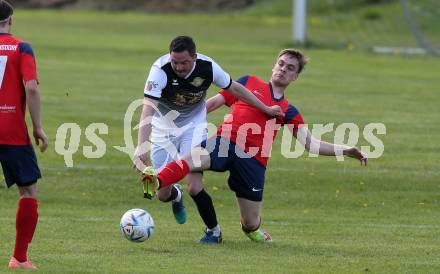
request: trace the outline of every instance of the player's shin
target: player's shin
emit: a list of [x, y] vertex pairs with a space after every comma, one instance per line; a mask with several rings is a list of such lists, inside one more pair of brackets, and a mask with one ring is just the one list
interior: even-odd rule
[[32, 198], [20, 198], [19, 202], [16, 219], [16, 239], [13, 257], [19, 261], [19, 262], [23, 262], [27, 261], [27, 251], [29, 243], [32, 241], [33, 236], [38, 220], [38, 204], [36, 199]]
[[160, 182], [160, 188], [165, 187], [173, 184], [178, 182], [184, 178], [189, 172], [189, 167], [188, 163], [184, 160], [178, 160], [180, 161], [172, 162], [166, 165], [166, 167], [161, 170], [157, 176]]
[[194, 196], [190, 195], [196, 204], [200, 215], [203, 221], [207, 227], [208, 229], [212, 229], [216, 227], [218, 224], [215, 209], [211, 198], [207, 192], [203, 189], [200, 192]]

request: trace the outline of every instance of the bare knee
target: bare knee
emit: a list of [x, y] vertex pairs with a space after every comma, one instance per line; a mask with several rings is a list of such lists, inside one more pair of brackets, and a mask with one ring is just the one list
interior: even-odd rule
[[18, 187], [21, 199], [22, 198], [32, 198], [36, 199], [37, 197], [37, 186], [35, 182], [34, 184], [27, 186], [20, 186]]

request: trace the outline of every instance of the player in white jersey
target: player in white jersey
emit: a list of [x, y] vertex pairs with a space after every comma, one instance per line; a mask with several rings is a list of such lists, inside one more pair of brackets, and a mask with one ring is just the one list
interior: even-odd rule
[[[269, 108], [261, 102], [250, 92], [240, 84], [232, 80], [228, 73], [224, 72], [222, 68], [210, 58], [196, 52], [196, 45], [190, 36], [177, 36], [170, 44], [169, 53], [159, 58], [152, 66], [145, 85], [144, 94], [144, 103], [139, 130], [137, 147], [134, 160], [137, 168], [141, 171], [150, 164], [146, 156], [147, 142], [151, 142], [151, 163], [156, 170], [160, 170], [168, 163], [176, 160], [190, 152], [193, 147], [198, 145], [207, 138], [205, 97], [208, 89], [212, 83], [220, 88], [226, 89], [239, 98], [258, 108], [269, 115], [274, 116], [282, 115], [279, 108]], [[222, 239], [220, 229], [211, 197], [203, 188], [201, 173], [191, 173], [187, 175], [189, 193], [196, 204], [200, 215], [206, 226], [205, 234], [199, 242], [203, 243], [220, 243]], [[157, 196], [161, 201], [166, 202], [172, 201], [172, 208], [177, 223], [182, 224], [186, 222], [186, 212], [183, 204], [182, 193], [177, 184], [157, 191]]]

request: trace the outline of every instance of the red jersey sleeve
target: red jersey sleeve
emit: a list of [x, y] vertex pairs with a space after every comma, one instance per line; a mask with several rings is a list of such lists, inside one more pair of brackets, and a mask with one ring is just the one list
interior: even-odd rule
[[223, 89], [218, 92], [224, 97], [225, 101], [225, 105], [227, 105], [229, 107], [233, 105], [237, 100], [237, 97], [236, 97], [226, 90]]
[[[223, 89], [218, 92], [223, 96], [225, 100], [225, 104], [229, 107], [233, 105], [237, 100], [238, 98], [227, 91], [228, 90]], [[246, 86], [248, 80], [248, 75], [245, 76], [243, 76], [236, 81], [244, 86]]]
[[296, 129], [304, 125], [304, 121], [301, 114], [300, 113], [297, 108], [290, 104], [289, 104], [287, 109], [285, 113], [284, 121], [284, 125], [293, 125], [293, 128]]
[[21, 42], [19, 45], [20, 61], [20, 70], [24, 81], [35, 80], [39, 81], [38, 80], [36, 68], [36, 64], [34, 54], [31, 45], [25, 42]]

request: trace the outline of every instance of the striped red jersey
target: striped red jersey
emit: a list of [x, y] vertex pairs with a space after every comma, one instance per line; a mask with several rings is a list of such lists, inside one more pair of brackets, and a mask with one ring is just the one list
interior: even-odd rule
[[256, 108], [242, 101], [227, 91], [222, 89], [218, 92], [224, 97], [226, 105], [232, 107], [231, 114], [225, 120], [218, 130], [217, 135], [229, 139], [234, 143], [244, 149], [244, 151], [254, 157], [265, 167], [269, 159], [272, 146], [277, 133], [282, 126], [289, 125], [295, 129], [304, 124], [304, 122], [300, 112], [283, 97], [278, 99], [274, 97], [271, 83], [263, 81], [255, 76], [248, 75], [236, 80], [249, 90], [261, 101], [268, 106], [279, 105], [286, 117], [282, 118], [275, 118], [268, 115]]

